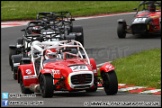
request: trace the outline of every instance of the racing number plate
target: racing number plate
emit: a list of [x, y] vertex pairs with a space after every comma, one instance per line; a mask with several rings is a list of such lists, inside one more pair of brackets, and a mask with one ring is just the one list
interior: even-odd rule
[[146, 22], [144, 21], [148, 18], [135, 18], [133, 22], [134, 23], [141, 23]]

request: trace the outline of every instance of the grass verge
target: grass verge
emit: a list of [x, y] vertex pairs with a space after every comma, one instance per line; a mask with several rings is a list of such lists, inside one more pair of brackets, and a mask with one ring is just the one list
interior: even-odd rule
[[2, 1], [1, 4], [1, 21], [14, 20], [36, 19], [36, 14], [39, 12], [49, 12], [66, 11], [70, 11], [74, 17], [81, 16], [88, 16], [100, 14], [108, 14], [113, 13], [128, 12], [133, 11], [133, 8], [135, 8], [139, 5], [140, 1]]
[[154, 87], [160, 89], [161, 89], [161, 54], [161, 49], [150, 49], [152, 50], [147, 50], [137, 53], [131, 55], [127, 57], [121, 58], [113, 61], [112, 63], [116, 68], [116, 73], [118, 78], [118, 82], [123, 83], [136, 85], [143, 86]]

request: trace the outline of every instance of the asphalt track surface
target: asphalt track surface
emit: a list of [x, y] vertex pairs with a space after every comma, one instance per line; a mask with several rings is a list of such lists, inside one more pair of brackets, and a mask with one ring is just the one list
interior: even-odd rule
[[[85, 43], [85, 47], [90, 57], [94, 57], [98, 63], [102, 63], [107, 61], [111, 61], [118, 58], [127, 56], [134, 53], [149, 49], [157, 48], [161, 48], [161, 36], [153, 37], [149, 37], [145, 38], [128, 34], [127, 35], [126, 39], [119, 39], [117, 36], [117, 20], [124, 17], [128, 23], [133, 19], [133, 14], [122, 15], [105, 17], [96, 18], [80, 20], [76, 20], [73, 25], [82, 25], [84, 29]], [[106, 107], [119, 106], [128, 107], [133, 106], [161, 106], [161, 95], [138, 94], [132, 94], [125, 92], [118, 92], [117, 95], [113, 95], [107, 96], [103, 89], [98, 89], [96, 93], [76, 92], [77, 93], [59, 92], [55, 93], [52, 98], [41, 98], [40, 94], [36, 94], [36, 97], [23, 97], [19, 98], [13, 97], [9, 97], [9, 101], [17, 101], [32, 104], [31, 102], [36, 103], [43, 102], [43, 105], [27, 105], [30, 107], [59, 107], [83, 107], [87, 106], [90, 107], [94, 105], [94, 102], [99, 103], [97, 107], [101, 107], [100, 103]], [[19, 84], [12, 78], [12, 73], [9, 66], [8, 59], [8, 44], [15, 44], [18, 37], [22, 36], [23, 33], [20, 30], [26, 26], [20, 26], [18, 27], [2, 28], [1, 31], [1, 92], [8, 92], [9, 94], [14, 93], [21, 93]], [[9, 105], [14, 107], [14, 106], [18, 107], [21, 105]]]

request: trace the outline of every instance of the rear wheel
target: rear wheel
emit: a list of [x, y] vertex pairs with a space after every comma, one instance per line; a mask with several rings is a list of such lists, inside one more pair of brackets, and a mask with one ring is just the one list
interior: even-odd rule
[[17, 80], [17, 70], [13, 70], [13, 76], [14, 80]]
[[23, 39], [22, 38], [18, 38], [17, 40], [17, 44], [19, 44], [23, 45]]
[[53, 95], [54, 90], [53, 83], [53, 79], [51, 75], [41, 75], [40, 78], [39, 82], [40, 80], [40, 90], [42, 97], [46, 98], [54, 96]]
[[23, 77], [21, 73], [19, 77], [20, 77], [20, 84], [21, 92], [25, 94], [30, 94], [35, 93], [33, 92], [28, 88], [25, 87], [23, 81]]
[[103, 80], [103, 84], [104, 90], [107, 95], [113, 95], [117, 93], [118, 91], [118, 82], [117, 77], [115, 73], [115, 71], [110, 71], [112, 72], [103, 72], [102, 71], [101, 76]]
[[84, 47], [84, 36], [83, 27], [81, 26], [75, 26], [72, 28], [72, 32], [75, 32], [79, 34], [76, 36], [76, 40], [79, 41]]
[[12, 58], [11, 60], [12, 55], [16, 55], [16, 49], [13, 49], [9, 48], [9, 65], [12, 66]]
[[119, 38], [125, 38], [126, 36], [126, 24], [122, 23], [119, 23], [117, 29], [117, 33]]
[[14, 66], [15, 63], [20, 63], [22, 56], [23, 55], [13, 55], [11, 59], [12, 63], [11, 64], [11, 69], [13, 72], [13, 77], [16, 81], [17, 79], [17, 74], [18, 66]]

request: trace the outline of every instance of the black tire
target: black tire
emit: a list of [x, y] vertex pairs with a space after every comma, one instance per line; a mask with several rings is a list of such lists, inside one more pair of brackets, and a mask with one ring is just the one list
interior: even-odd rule
[[79, 41], [84, 47], [84, 36], [83, 27], [81, 26], [75, 26], [72, 28], [72, 32], [78, 32], [79, 33], [80, 31], [81, 35], [76, 37], [76, 41]]
[[117, 29], [117, 33], [119, 38], [125, 38], [126, 36], [126, 24], [124, 23], [119, 23]]
[[30, 89], [25, 87], [23, 83], [22, 74], [20, 74], [19, 78], [20, 76], [19, 80], [20, 78], [20, 84], [21, 92], [24, 94], [30, 94], [34, 93], [34, 92], [30, 90]]
[[12, 55], [16, 55], [17, 53], [16, 54], [16, 49], [9, 48], [9, 65], [12, 66], [12, 58], [11, 60]]
[[104, 90], [107, 95], [115, 95], [118, 91], [118, 82], [117, 77], [115, 71], [110, 71], [112, 72], [103, 72], [102, 71], [101, 76], [103, 80], [103, 84]]
[[13, 72], [13, 79], [16, 80], [17, 80], [17, 73], [18, 67], [14, 67], [13, 64], [15, 63], [19, 63], [21, 61], [22, 55], [13, 55], [11, 59], [12, 61], [11, 69]]
[[39, 82], [40, 80], [40, 92], [43, 98], [53, 97], [54, 87], [53, 83], [53, 79], [51, 75], [41, 75], [40, 78]]
[[16, 63], [20, 63], [22, 56], [23, 55], [12, 55], [11, 58], [11, 66], [10, 66], [12, 71], [16, 71], [18, 69], [15, 69], [13, 64]]
[[31, 58], [29, 57], [22, 57], [20, 63], [20, 65], [25, 64], [30, 64], [31, 62]]
[[22, 38], [18, 38], [17, 40], [17, 44], [19, 44], [23, 45], [23, 39]]
[[17, 73], [16, 75], [17, 70], [13, 70], [13, 79], [16, 80], [17, 80]]

